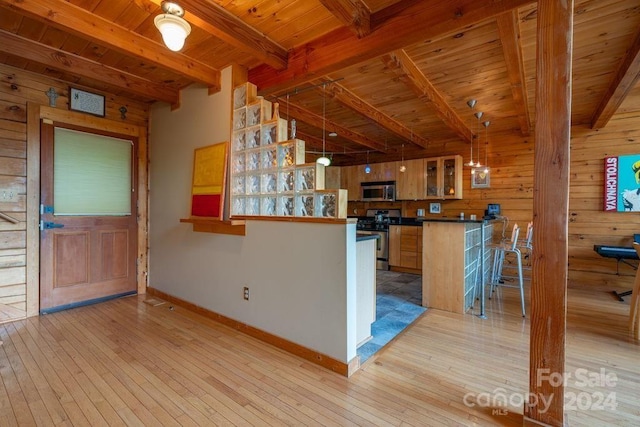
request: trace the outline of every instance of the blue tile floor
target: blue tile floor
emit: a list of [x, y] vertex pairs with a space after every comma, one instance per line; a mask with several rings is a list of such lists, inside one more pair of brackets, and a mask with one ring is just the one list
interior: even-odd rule
[[357, 349], [357, 353], [360, 357], [360, 362], [363, 363], [388, 343], [403, 330], [420, 316], [426, 309], [421, 306], [422, 282], [419, 275], [378, 270], [377, 275], [376, 321], [372, 325], [372, 338]]

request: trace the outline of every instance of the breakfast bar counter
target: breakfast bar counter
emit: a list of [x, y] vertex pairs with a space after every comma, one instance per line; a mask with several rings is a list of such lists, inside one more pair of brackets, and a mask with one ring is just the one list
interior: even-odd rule
[[487, 281], [490, 269], [489, 257], [490, 253], [486, 248], [492, 237], [492, 226], [489, 221], [479, 220], [445, 219], [423, 220], [422, 285], [423, 289], [422, 306], [458, 313], [464, 313], [472, 307], [475, 301], [476, 289], [480, 290], [479, 285]]

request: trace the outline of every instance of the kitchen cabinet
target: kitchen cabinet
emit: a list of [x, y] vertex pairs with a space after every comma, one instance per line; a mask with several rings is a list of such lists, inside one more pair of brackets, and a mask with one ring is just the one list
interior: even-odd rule
[[458, 155], [424, 159], [425, 175], [425, 187], [427, 199], [462, 199], [462, 171], [463, 163], [462, 156]]
[[327, 189], [339, 189], [345, 187], [341, 187], [341, 168], [336, 166], [325, 167], [324, 188]]
[[352, 166], [346, 166], [341, 168], [341, 188], [348, 190], [348, 197], [347, 195], [349, 201], [359, 201], [361, 198], [361, 191], [360, 184], [363, 178], [364, 172], [364, 166], [360, 165], [356, 165]]
[[[374, 163], [370, 164], [370, 173], [363, 173], [363, 177], [362, 182], [390, 181], [396, 181], [396, 162], [385, 162], [381, 163]], [[365, 166], [359, 166], [364, 171]]]
[[[419, 200], [425, 198], [425, 174], [424, 159], [414, 159], [401, 162], [395, 162], [396, 166], [396, 200]], [[407, 168], [404, 172], [400, 172], [400, 166], [403, 165]]]
[[341, 182], [341, 188], [346, 188], [348, 191], [348, 201], [357, 201], [361, 200], [361, 182], [392, 181], [396, 180], [396, 162], [386, 162], [382, 163], [369, 164], [371, 169], [370, 173], [365, 173], [365, 165], [346, 166], [341, 168], [340, 176]]
[[[476, 286], [488, 282], [490, 274], [490, 252], [487, 247], [491, 240], [492, 232], [492, 224], [484, 224], [479, 221], [434, 221], [424, 221], [423, 228], [423, 237], [424, 243], [422, 281], [422, 306], [463, 314], [468, 311], [475, 303]], [[484, 270], [479, 269], [480, 258], [484, 259]], [[484, 246], [482, 242], [482, 227], [484, 227]]]
[[389, 265], [397, 270], [407, 271], [421, 274], [422, 264], [422, 226], [413, 226], [391, 225], [389, 228]]

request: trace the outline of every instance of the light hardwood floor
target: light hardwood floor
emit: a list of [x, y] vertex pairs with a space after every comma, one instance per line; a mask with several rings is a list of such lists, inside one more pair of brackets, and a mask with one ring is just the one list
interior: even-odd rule
[[[104, 425], [258, 425], [369, 425], [373, 426], [522, 425], [522, 405], [508, 407], [498, 415], [491, 411], [502, 408], [482, 405], [483, 397], [502, 392], [514, 403], [528, 390], [528, 320], [520, 318], [517, 294], [506, 289], [501, 297], [488, 302], [488, 319], [430, 310], [348, 379], [307, 362], [177, 306], [171, 311], [169, 303], [156, 307], [145, 304], [143, 295], [0, 325], [0, 426], [55, 425], [95, 426]], [[569, 425], [639, 425], [640, 346], [627, 337], [627, 303], [619, 303], [604, 292], [570, 290], [567, 350], [567, 372], [576, 374], [583, 371], [616, 375], [613, 387], [581, 385], [572, 378], [568, 381], [567, 392], [582, 396], [581, 406], [587, 404], [585, 396], [614, 393], [616, 410], [567, 410]]]

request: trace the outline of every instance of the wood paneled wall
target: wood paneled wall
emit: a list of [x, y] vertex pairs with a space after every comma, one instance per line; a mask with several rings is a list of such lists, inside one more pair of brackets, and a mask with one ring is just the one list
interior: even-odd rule
[[[56, 105], [59, 109], [68, 110], [69, 83], [59, 81], [0, 64], [0, 212], [18, 220], [15, 224], [0, 218], [0, 322], [25, 317], [27, 310], [27, 292], [26, 288], [27, 276], [27, 234], [26, 230], [27, 216], [38, 216], [39, 212], [27, 212], [27, 103], [50, 105], [45, 92], [53, 87], [59, 95]], [[106, 95], [106, 117], [146, 128], [148, 119], [148, 106], [131, 100]], [[126, 119], [121, 119], [120, 106], [127, 107]]]
[[600, 244], [619, 246], [631, 246], [634, 233], [640, 233], [640, 212], [603, 212], [604, 157], [634, 154], [640, 154], [640, 111], [615, 115], [607, 126], [597, 131], [593, 131], [585, 126], [574, 126], [572, 130], [571, 153], [571, 177], [569, 216], [569, 285], [574, 286], [597, 286], [607, 290], [616, 288], [631, 289], [636, 272], [630, 267], [620, 262], [618, 275], [615, 260], [598, 256], [593, 250], [593, 245]]
[[[593, 287], [608, 291], [631, 289], [635, 275], [635, 269], [622, 263], [618, 266], [614, 259], [601, 257], [592, 249], [595, 244], [631, 246], [634, 233], [640, 233], [640, 214], [636, 212], [616, 213], [605, 213], [602, 209], [603, 199], [604, 157], [617, 155], [640, 154], [640, 111], [617, 114], [605, 128], [595, 131], [586, 126], [572, 126], [571, 155], [569, 241], [569, 287]], [[460, 213], [482, 215], [488, 203], [500, 203], [503, 215], [508, 217], [511, 225], [516, 221], [523, 227], [532, 220], [534, 139], [513, 134], [493, 135], [489, 134], [489, 163], [491, 167], [491, 187], [487, 189], [471, 189], [469, 167], [464, 167], [464, 181], [463, 200], [440, 201], [442, 208], [442, 216], [455, 217]], [[429, 201], [406, 201], [390, 204], [349, 202], [349, 215], [364, 215], [367, 208], [402, 208], [403, 216], [415, 217], [417, 208], [424, 208], [428, 214]], [[636, 91], [623, 105], [640, 103], [640, 94]], [[494, 229], [494, 239], [501, 233], [501, 226]], [[457, 154], [453, 152], [443, 152], [436, 155]]]

